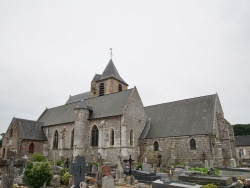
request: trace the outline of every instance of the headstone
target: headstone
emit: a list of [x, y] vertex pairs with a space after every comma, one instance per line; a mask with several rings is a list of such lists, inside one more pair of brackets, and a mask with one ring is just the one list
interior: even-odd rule
[[151, 165], [147, 163], [143, 163], [142, 166], [142, 171], [151, 172]]
[[14, 168], [15, 156], [15, 152], [10, 151], [9, 154], [10, 158], [9, 165], [8, 169], [6, 182], [4, 182], [3, 188], [9, 188], [13, 187], [14, 173]]
[[230, 158], [230, 166], [232, 167], [236, 167], [236, 161], [233, 157], [231, 160]]
[[104, 164], [101, 168], [102, 173], [105, 175], [110, 175], [111, 173], [111, 166], [105, 165]]
[[156, 173], [157, 171], [157, 165], [155, 164], [153, 164], [153, 172]]
[[124, 181], [124, 170], [121, 163], [121, 156], [118, 156], [118, 166], [116, 170], [116, 179], [119, 181]]
[[96, 173], [97, 171], [97, 166], [93, 164], [92, 167], [91, 171], [92, 173]]
[[101, 154], [99, 152], [98, 157], [98, 171], [100, 171], [100, 170], [103, 165], [103, 160]]
[[129, 176], [131, 176], [132, 170], [132, 162], [135, 161], [131, 158], [131, 154], [130, 157], [128, 160], [124, 160], [124, 162], [129, 162]]
[[210, 168], [214, 168], [213, 161], [211, 158], [209, 166]]
[[134, 176], [127, 176], [126, 179], [126, 184], [130, 185], [134, 185], [135, 184], [135, 180]]
[[205, 160], [204, 165], [205, 168], [209, 168], [208, 161], [209, 160]]
[[87, 184], [84, 182], [80, 182], [79, 187], [82, 188], [87, 188]]
[[95, 181], [95, 185], [97, 188], [102, 187], [102, 185], [103, 173], [100, 171], [99, 170], [96, 174]]
[[161, 160], [162, 156], [159, 152], [157, 156], [158, 160], [158, 167], [162, 166], [161, 165]]
[[103, 178], [102, 184], [102, 188], [113, 188], [114, 186], [114, 178], [110, 175], [106, 176]]
[[76, 188], [80, 188], [79, 187], [80, 182], [84, 182], [85, 180], [85, 174], [88, 169], [89, 172], [89, 167], [86, 167], [85, 161], [85, 157], [78, 155], [75, 158], [75, 162], [71, 163], [70, 162], [69, 171], [71, 175], [73, 175], [74, 180], [74, 184]]
[[170, 159], [168, 157], [166, 160], [166, 166], [169, 167], [170, 165]]

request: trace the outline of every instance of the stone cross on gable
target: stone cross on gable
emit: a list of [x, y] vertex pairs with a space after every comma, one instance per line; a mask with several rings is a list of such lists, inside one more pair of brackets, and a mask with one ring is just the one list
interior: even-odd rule
[[89, 171], [89, 167], [86, 167], [85, 158], [84, 156], [77, 155], [75, 158], [75, 162], [71, 163], [70, 162], [69, 171], [71, 175], [73, 175], [74, 178], [74, 182], [75, 188], [79, 188], [80, 183], [85, 181], [85, 175], [86, 171]]

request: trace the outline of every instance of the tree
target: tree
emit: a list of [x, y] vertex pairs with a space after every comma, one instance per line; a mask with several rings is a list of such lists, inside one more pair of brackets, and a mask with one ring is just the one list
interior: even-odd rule
[[27, 166], [24, 173], [26, 183], [34, 188], [39, 188], [44, 186], [44, 184], [49, 185], [53, 177], [51, 164], [47, 161], [43, 162], [33, 162], [29, 161], [27, 164]]
[[41, 162], [46, 161], [46, 158], [42, 155], [38, 153], [34, 153], [31, 158], [31, 161], [34, 162]]
[[233, 126], [234, 134], [235, 136], [246, 135], [250, 135], [250, 124], [236, 124], [234, 125]]

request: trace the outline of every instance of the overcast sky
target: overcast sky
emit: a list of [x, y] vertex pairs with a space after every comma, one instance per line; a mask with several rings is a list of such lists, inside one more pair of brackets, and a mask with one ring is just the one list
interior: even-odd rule
[[128, 83], [130, 88], [136, 86], [145, 106], [201, 96], [218, 93], [226, 119], [232, 124], [243, 123], [250, 123], [250, 0], [244, 0], [205, 0], [194, 0], [190, 1], [182, 0], [163, 1], [155, 0], [150, 1], [142, 0], [115, 0], [111, 1], [81, 0], [68, 1], [60, 0], [0, 0], [0, 126], [0, 133], [5, 132], [13, 117], [36, 120], [46, 107], [50, 108], [64, 104], [70, 96], [90, 90], [90, 83], [95, 73], [101, 74], [110, 60], [110, 47], [113, 48], [113, 61], [121, 76]]

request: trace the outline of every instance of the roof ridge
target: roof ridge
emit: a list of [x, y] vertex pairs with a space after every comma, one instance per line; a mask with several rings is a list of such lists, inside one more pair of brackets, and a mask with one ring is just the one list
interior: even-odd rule
[[211, 95], [207, 95], [196, 97], [185, 99], [173, 101], [169, 102], [161, 103], [153, 105], [145, 106], [145, 108], [148, 107], [156, 106], [161, 105], [173, 103], [177, 102], [181, 102], [194, 99], [202, 98], [205, 97], [214, 96], [217, 94], [209, 94]]

